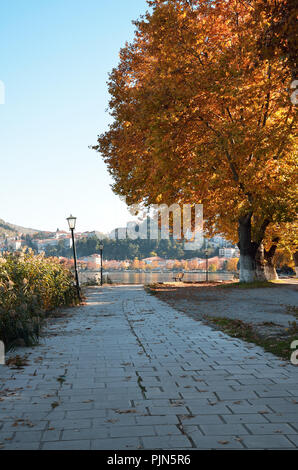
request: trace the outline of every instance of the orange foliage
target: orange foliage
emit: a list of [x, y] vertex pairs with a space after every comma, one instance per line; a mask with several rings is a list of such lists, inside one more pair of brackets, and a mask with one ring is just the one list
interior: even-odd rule
[[136, 23], [135, 40], [120, 51], [120, 65], [111, 72], [109, 87], [111, 96], [110, 107], [114, 120], [108, 132], [100, 136], [96, 150], [100, 151], [114, 179], [113, 190], [120, 195], [125, 195], [128, 204], [139, 203], [146, 204], [203, 203], [205, 220], [210, 234], [216, 231], [224, 234], [235, 243], [238, 239], [237, 225], [246, 226], [247, 246], [243, 242], [240, 247], [241, 254], [246, 251], [255, 252], [265, 236], [267, 228], [291, 222], [296, 218], [297, 184], [297, 159], [295, 151], [295, 110], [289, 95], [291, 76], [289, 63], [282, 62], [277, 54], [260, 55], [259, 41], [261, 33], [269, 28], [266, 14], [255, 14], [259, 2], [190, 0], [155, 0], [148, 2], [154, 10]]

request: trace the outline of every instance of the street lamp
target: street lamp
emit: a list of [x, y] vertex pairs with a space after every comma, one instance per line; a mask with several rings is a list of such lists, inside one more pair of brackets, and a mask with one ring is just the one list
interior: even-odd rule
[[204, 251], [206, 258], [206, 282], [208, 282], [208, 272], [209, 268], [208, 263], [208, 249], [205, 249]]
[[73, 254], [74, 262], [75, 275], [77, 292], [79, 300], [81, 301], [81, 297], [80, 290], [78, 274], [77, 267], [77, 262], [76, 251], [74, 235], [74, 231], [76, 224], [76, 217], [73, 217], [71, 214], [67, 219], [70, 231], [71, 231], [72, 239]]
[[103, 250], [104, 246], [102, 242], [101, 241], [99, 245], [101, 260], [101, 271], [100, 284], [102, 287], [103, 283]]

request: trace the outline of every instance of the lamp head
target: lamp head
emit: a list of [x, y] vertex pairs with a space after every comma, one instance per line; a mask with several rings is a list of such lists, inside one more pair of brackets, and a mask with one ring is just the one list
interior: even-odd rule
[[71, 214], [67, 219], [69, 227], [70, 230], [75, 229], [76, 223], [76, 217], [73, 217]]

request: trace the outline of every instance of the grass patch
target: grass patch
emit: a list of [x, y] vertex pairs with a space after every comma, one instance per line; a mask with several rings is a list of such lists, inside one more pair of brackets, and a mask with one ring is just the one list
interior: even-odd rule
[[223, 285], [220, 284], [216, 287], [223, 288], [234, 288], [245, 289], [264, 288], [268, 288], [276, 287], [276, 284], [272, 281], [255, 281], [247, 283], [243, 282], [237, 282], [222, 284]]
[[[282, 359], [289, 361], [293, 352], [291, 345], [293, 341], [298, 340], [298, 321], [289, 322], [288, 329], [269, 320], [256, 324], [238, 319], [225, 317], [216, 317], [210, 316], [208, 310], [203, 309], [210, 298], [205, 299], [204, 294], [209, 292], [214, 294], [214, 300], [220, 300], [220, 291], [215, 291], [214, 288], [234, 288], [239, 289], [270, 288], [274, 287], [278, 289], [282, 285], [274, 281], [269, 282], [235, 283], [218, 284], [210, 286], [182, 287], [166, 285], [160, 285], [156, 283], [145, 286], [145, 290], [150, 294], [155, 296], [177, 310], [181, 311], [185, 313], [196, 320], [204, 320], [207, 324], [215, 329], [222, 331], [232, 337], [238, 338], [261, 347], [266, 351], [271, 353]], [[283, 305], [284, 309], [283, 313], [291, 315], [298, 320], [298, 308], [295, 306]], [[273, 293], [269, 291], [265, 297], [269, 299]], [[227, 291], [225, 294], [229, 298], [229, 294]]]
[[162, 286], [159, 285], [159, 286], [156, 284], [147, 284], [149, 285], [144, 285], [143, 287], [145, 291], [146, 292], [151, 295], [156, 295], [157, 293], [157, 288]]
[[[243, 282], [226, 281], [226, 282], [212, 282], [207, 283], [207, 284], [203, 282], [193, 283], [194, 286], [198, 285], [203, 288], [210, 288], [210, 287], [222, 289], [227, 288], [231, 289], [232, 288], [244, 289], [267, 288], [273, 288], [277, 287], [277, 281], [256, 281], [247, 283]], [[155, 283], [149, 284], [144, 286], [145, 291], [149, 293], [154, 295], [159, 289], [172, 288], [178, 288], [174, 284], [166, 283]]]
[[298, 326], [296, 322], [290, 323], [288, 328], [282, 337], [275, 337], [265, 338], [260, 335], [253, 329], [252, 325], [244, 322], [240, 320], [227, 318], [205, 316], [205, 319], [208, 324], [215, 325], [220, 330], [232, 337], [235, 337], [262, 347], [264, 350], [284, 359], [289, 360], [293, 351], [291, 348], [292, 341], [298, 340]]

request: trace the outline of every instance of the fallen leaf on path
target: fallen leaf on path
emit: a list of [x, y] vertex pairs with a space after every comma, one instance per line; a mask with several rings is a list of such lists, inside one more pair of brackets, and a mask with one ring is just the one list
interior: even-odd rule
[[114, 411], [119, 414], [124, 414], [135, 413], [138, 411], [135, 409], [119, 410], [120, 409]]
[[52, 410], [53, 409], [59, 406], [61, 404], [58, 402], [55, 402], [51, 403]]

